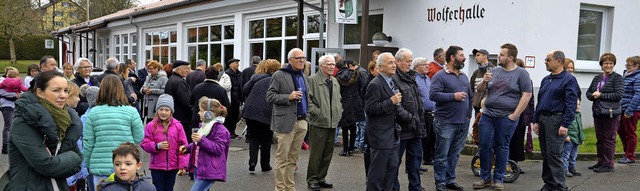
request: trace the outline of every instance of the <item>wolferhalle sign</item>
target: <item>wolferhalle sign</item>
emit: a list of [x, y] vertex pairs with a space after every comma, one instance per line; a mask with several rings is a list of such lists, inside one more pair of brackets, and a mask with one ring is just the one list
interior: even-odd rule
[[452, 8], [448, 6], [444, 7], [440, 10], [436, 8], [426, 8], [427, 14], [427, 22], [438, 22], [443, 21], [446, 23], [449, 21], [460, 20], [460, 26], [467, 20], [476, 19], [480, 19], [484, 18], [485, 8], [481, 8], [479, 4], [474, 4], [471, 8], [466, 8], [462, 5], [458, 8]]

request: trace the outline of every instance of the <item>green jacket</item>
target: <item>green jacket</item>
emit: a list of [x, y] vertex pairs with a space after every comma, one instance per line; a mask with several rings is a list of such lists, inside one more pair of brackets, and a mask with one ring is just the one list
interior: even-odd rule
[[320, 71], [315, 74], [310, 76], [308, 85], [309, 105], [309, 115], [308, 122], [310, 126], [325, 128], [336, 128], [342, 115], [343, 109], [341, 103], [340, 85], [334, 76], [329, 76], [332, 83], [332, 87], [331, 100], [330, 97], [329, 90], [326, 84], [327, 76]]
[[585, 139], [585, 137], [583, 129], [582, 121], [580, 112], [576, 112], [574, 121], [571, 124], [568, 129], [568, 137], [569, 135], [571, 141], [579, 145], [582, 144]]
[[50, 178], [55, 178], [60, 190], [69, 190], [67, 185], [66, 178], [80, 171], [82, 159], [82, 155], [79, 150], [77, 143], [82, 133], [82, 124], [76, 112], [72, 108], [67, 108], [72, 120], [61, 143], [61, 146], [57, 156], [50, 156], [46, 149], [48, 149], [54, 155], [58, 141], [57, 128], [51, 115], [38, 101], [36, 97], [32, 92], [29, 91], [22, 94], [22, 98], [16, 101], [15, 116], [8, 145], [9, 157], [9, 169], [10, 181], [5, 190], [54, 190], [53, 185]]

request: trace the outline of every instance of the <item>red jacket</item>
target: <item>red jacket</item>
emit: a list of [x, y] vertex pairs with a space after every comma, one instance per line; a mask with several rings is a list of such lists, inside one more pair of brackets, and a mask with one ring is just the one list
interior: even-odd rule
[[432, 79], [434, 75], [438, 72], [444, 68], [442, 67], [437, 63], [433, 61], [429, 64], [427, 76], [429, 76], [430, 79]]
[[[145, 136], [141, 144], [142, 149], [151, 154], [149, 169], [158, 170], [164, 170], [166, 171], [184, 169], [188, 168], [189, 154], [179, 154], [179, 147], [188, 144], [184, 130], [180, 122], [172, 117], [169, 123], [167, 134], [163, 133], [164, 127], [159, 123], [159, 119], [155, 118], [146, 125], [144, 132]], [[164, 141], [168, 139], [169, 145], [169, 150], [156, 150], [156, 144]]]

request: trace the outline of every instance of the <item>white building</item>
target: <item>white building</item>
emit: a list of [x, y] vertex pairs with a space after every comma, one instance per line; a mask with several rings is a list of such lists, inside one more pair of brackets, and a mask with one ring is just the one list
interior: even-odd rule
[[[413, 50], [415, 57], [425, 57], [432, 61], [435, 48], [457, 45], [463, 47], [468, 56], [465, 72], [470, 73], [477, 67], [471, 54], [473, 48], [487, 49], [494, 60], [497, 56], [499, 46], [508, 42], [518, 46], [520, 58], [531, 57], [535, 60], [528, 69], [537, 89], [542, 78], [547, 74], [544, 63], [545, 55], [552, 50], [563, 50], [568, 58], [576, 58], [576, 76], [584, 93], [595, 74], [601, 72], [598, 62], [599, 56], [606, 52], [613, 52], [617, 57], [616, 72], [622, 74], [626, 58], [640, 54], [636, 48], [640, 41], [636, 34], [640, 29], [640, 2], [636, 0], [547, 0], [531, 1], [523, 0], [501, 1], [459, 0], [370, 0], [369, 33], [383, 32], [393, 37], [387, 47], [404, 47]], [[96, 65], [101, 66], [103, 61], [112, 56], [121, 60], [134, 58], [141, 69], [146, 59], [155, 59], [164, 64], [178, 59], [193, 62], [197, 59], [205, 59], [210, 64], [238, 57], [241, 61], [241, 68], [247, 67], [251, 56], [256, 55], [284, 61], [288, 50], [296, 46], [297, 0], [246, 0], [204, 1], [166, 0], [119, 12], [57, 31], [61, 43], [60, 60], [71, 62], [81, 56], [97, 60]], [[333, 10], [329, 8], [338, 0], [326, 0], [328, 20], [324, 37], [327, 47], [346, 49], [347, 58], [358, 60], [360, 43], [360, 25], [336, 24], [333, 20]], [[304, 10], [304, 44], [302, 48], [311, 59], [311, 47], [319, 47], [320, 12], [306, 6]], [[583, 94], [582, 112], [585, 126], [592, 126], [591, 104]], [[321, 5], [319, 0], [304, 1], [315, 6]]]

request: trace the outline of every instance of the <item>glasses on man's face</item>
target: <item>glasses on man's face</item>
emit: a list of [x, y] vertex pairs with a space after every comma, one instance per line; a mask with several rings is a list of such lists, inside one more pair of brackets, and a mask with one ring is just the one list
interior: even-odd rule
[[545, 58], [545, 62], [550, 62], [556, 60], [554, 59]]
[[79, 67], [79, 69], [89, 69], [92, 67], [90, 66], [83, 66]]
[[292, 57], [292, 59], [301, 61], [306, 60], [306, 57], [302, 56], [303, 57]]

